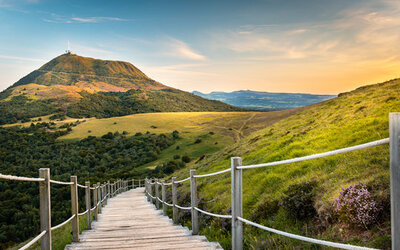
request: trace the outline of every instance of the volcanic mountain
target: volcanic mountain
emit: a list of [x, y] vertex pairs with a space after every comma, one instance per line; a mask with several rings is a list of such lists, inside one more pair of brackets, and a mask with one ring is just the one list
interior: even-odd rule
[[151, 79], [129, 62], [102, 60], [84, 57], [71, 53], [67, 53], [57, 57], [21, 79], [0, 94], [0, 124], [11, 123], [19, 120], [56, 113], [60, 115], [66, 115], [77, 118], [94, 116], [99, 118], [126, 115], [135, 113], [158, 112], [203, 111], [235, 111], [242, 110], [219, 101], [208, 100], [190, 93], [169, 87]]

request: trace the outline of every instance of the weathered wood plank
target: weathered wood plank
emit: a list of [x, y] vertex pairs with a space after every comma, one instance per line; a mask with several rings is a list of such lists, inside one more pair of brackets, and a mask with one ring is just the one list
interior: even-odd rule
[[162, 211], [155, 209], [154, 205], [147, 202], [144, 193], [144, 188], [138, 188], [123, 193], [109, 200], [106, 206], [102, 208], [102, 213], [98, 215], [98, 220], [92, 223], [92, 230], [84, 231], [80, 236], [80, 241], [66, 246], [66, 249], [222, 249], [218, 244], [208, 242], [204, 236], [200, 236], [192, 235], [188, 229], [178, 225], [174, 225], [170, 219], [162, 215]]

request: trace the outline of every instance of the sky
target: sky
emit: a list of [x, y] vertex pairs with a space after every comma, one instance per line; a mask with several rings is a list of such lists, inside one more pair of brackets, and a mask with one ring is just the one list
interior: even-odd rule
[[110, 60], [119, 60], [131, 62], [151, 78], [169, 86], [188, 91], [198, 90], [207, 93], [214, 91], [231, 91], [247, 89], [261, 91], [325, 94], [336, 94], [354, 89], [360, 86], [381, 82], [400, 77], [400, 1], [396, 0], [265, 0], [261, 1], [209, 0], [196, 1], [180, 0], [80, 1], [60, 0], [0, 0], [0, 90], [5, 89], [24, 76], [65, 51], [69, 40], [73, 52], [79, 55]]

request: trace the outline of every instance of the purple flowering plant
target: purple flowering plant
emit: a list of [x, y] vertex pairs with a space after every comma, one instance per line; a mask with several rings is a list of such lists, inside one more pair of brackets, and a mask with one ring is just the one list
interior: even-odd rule
[[338, 215], [340, 220], [345, 223], [351, 226], [359, 227], [367, 229], [371, 225], [376, 221], [378, 213], [380, 209], [365, 185], [361, 184], [354, 184], [347, 187], [343, 188], [340, 192], [339, 196], [335, 198], [335, 211]]

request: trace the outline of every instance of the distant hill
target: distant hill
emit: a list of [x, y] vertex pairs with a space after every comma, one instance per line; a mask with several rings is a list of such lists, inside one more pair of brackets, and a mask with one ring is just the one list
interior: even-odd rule
[[73, 54], [62, 54], [21, 79], [0, 94], [0, 124], [13, 123], [19, 120], [27, 121], [29, 118], [51, 114], [58, 114], [54, 117], [62, 117], [66, 115], [74, 118], [87, 117], [96, 117], [100, 118], [126, 115], [130, 114], [151, 112], [234, 111], [240, 111], [241, 109], [218, 101], [208, 100], [193, 94], [166, 86], [149, 78], [141, 71], [129, 62], [102, 60], [84, 57]]
[[286, 93], [278, 93], [264, 92], [245, 90], [239, 90], [241, 91], [227, 92], [213, 92], [206, 94], [196, 91], [191, 92], [194, 94], [210, 100], [218, 100], [229, 104], [238, 107], [255, 110], [278, 110], [295, 108], [309, 105], [327, 100], [336, 97], [336, 95], [318, 95], [308, 94]]

